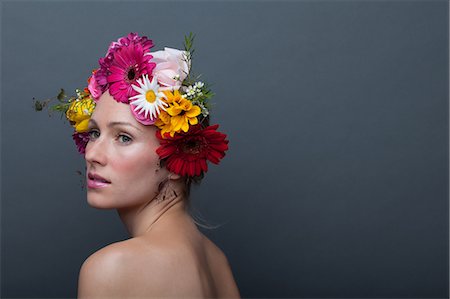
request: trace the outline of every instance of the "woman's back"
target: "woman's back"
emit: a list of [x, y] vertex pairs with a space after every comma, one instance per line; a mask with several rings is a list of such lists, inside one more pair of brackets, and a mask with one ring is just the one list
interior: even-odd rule
[[196, 298], [240, 298], [239, 293], [226, 257], [220, 249], [200, 232], [192, 222], [179, 219], [165, 225], [156, 226], [144, 235], [109, 245], [95, 253], [86, 260], [80, 272], [79, 290], [78, 297], [104, 296], [127, 297], [173, 297]]

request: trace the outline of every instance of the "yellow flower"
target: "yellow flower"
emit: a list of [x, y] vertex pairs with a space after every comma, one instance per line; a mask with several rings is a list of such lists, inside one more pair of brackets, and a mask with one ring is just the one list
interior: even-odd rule
[[175, 101], [180, 101], [178, 100], [182, 99], [182, 95], [180, 94], [179, 90], [176, 90], [172, 92], [167, 90], [168, 91], [164, 91], [164, 93], [166, 96], [166, 100], [165, 100], [168, 104], [172, 104]]
[[200, 107], [196, 105], [193, 105], [191, 101], [182, 97], [178, 90], [175, 90], [173, 93], [169, 91], [164, 91], [166, 98], [166, 102], [170, 105], [166, 110], [161, 112], [158, 119], [155, 123], [161, 130], [161, 136], [168, 131], [173, 138], [175, 133], [178, 133], [182, 131], [187, 132], [189, 129], [189, 125], [194, 125], [198, 123], [198, 119], [197, 116], [200, 115], [201, 111]]
[[161, 134], [163, 137], [164, 139], [164, 134], [170, 131], [172, 138], [175, 132], [172, 132], [172, 127], [170, 123], [170, 115], [165, 111], [161, 111], [157, 119], [154, 124], [155, 125], [160, 129], [161, 129]]
[[88, 131], [88, 123], [91, 116], [95, 107], [95, 102], [89, 97], [83, 97], [85, 98], [73, 100], [66, 113], [67, 118], [74, 127], [76, 131], [80, 133]]
[[193, 105], [191, 101], [187, 99], [181, 97], [177, 90], [176, 92], [179, 94], [175, 94], [170, 95], [170, 92], [167, 93], [168, 97], [168, 101], [170, 106], [166, 109], [167, 113], [171, 116], [170, 122], [173, 128], [173, 131], [181, 131], [187, 132], [189, 128], [189, 124], [194, 125], [198, 123], [197, 117], [201, 112], [200, 106]]

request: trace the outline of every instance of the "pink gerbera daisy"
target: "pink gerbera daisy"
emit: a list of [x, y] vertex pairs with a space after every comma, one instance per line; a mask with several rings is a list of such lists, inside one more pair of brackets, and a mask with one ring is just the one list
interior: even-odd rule
[[146, 74], [151, 74], [156, 64], [149, 60], [153, 57], [150, 55], [145, 55], [144, 48], [139, 44], [131, 44], [121, 48], [114, 53], [112, 64], [109, 69], [110, 73], [107, 77], [107, 82], [109, 85], [109, 90], [111, 94], [118, 102], [129, 103], [129, 97], [136, 95], [136, 91], [132, 88], [132, 84], [137, 85], [137, 79]]
[[95, 76], [95, 78], [103, 93], [107, 88], [107, 78], [111, 73], [109, 69], [113, 62], [114, 58], [114, 54], [122, 48], [138, 44], [142, 46], [144, 54], [146, 53], [154, 46], [153, 41], [149, 39], [145, 36], [140, 36], [136, 33], [131, 33], [126, 36], [119, 38], [117, 42], [112, 42], [109, 47], [105, 57], [100, 58], [98, 62], [99, 62], [100, 67], [98, 71]]
[[140, 36], [136, 33], [129, 33], [128, 35], [120, 38], [117, 42], [113, 42], [111, 43], [107, 53], [106, 58], [110, 57], [112, 60], [112, 54], [113, 54], [119, 49], [124, 46], [128, 46], [131, 44], [140, 44], [143, 48], [144, 52], [148, 52], [148, 50], [154, 46], [153, 41], [149, 39], [145, 36]]

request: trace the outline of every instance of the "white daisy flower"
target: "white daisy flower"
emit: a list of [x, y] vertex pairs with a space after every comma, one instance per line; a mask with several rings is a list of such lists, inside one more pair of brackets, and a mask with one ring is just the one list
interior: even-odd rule
[[160, 86], [159, 86], [155, 75], [150, 83], [148, 75], [144, 75], [142, 78], [137, 80], [140, 86], [132, 85], [132, 88], [140, 94], [130, 97], [130, 102], [135, 106], [134, 111], [140, 113], [145, 110], [145, 119], [150, 114], [150, 119], [154, 119], [158, 116], [160, 112], [160, 108], [165, 111], [166, 110], [164, 106], [168, 107], [168, 104], [162, 100], [166, 98], [165, 94], [159, 91]]

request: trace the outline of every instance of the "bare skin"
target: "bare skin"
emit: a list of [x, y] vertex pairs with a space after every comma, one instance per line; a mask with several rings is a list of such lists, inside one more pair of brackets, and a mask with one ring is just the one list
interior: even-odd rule
[[[179, 175], [171, 173], [156, 163], [157, 157], [152, 150], [142, 151], [141, 146], [152, 148], [157, 145], [154, 135], [155, 128], [143, 126], [136, 122], [127, 105], [113, 101], [109, 93], [104, 93], [92, 117], [98, 126], [98, 137], [87, 145], [86, 153], [87, 170], [102, 175], [112, 183], [106, 188], [88, 190], [88, 201], [91, 206], [102, 209], [115, 208], [131, 237], [127, 240], [111, 244], [92, 254], [81, 266], [78, 284], [78, 298], [152, 298], [159, 297], [180, 298], [241, 298], [226, 256], [218, 247], [201, 233], [187, 211], [183, 183]], [[115, 120], [126, 121], [141, 129], [130, 131], [134, 141], [124, 143], [115, 137], [116, 129], [108, 129], [109, 116], [114, 114]], [[161, 191], [157, 192], [158, 183], [164, 183]], [[134, 188], [128, 188], [132, 181]]]
[[127, 240], [109, 245], [90, 256], [83, 265], [80, 273], [78, 298], [112, 297], [123, 298], [179, 297], [188, 298], [240, 298], [239, 292], [233, 277], [231, 269], [226, 257], [222, 251], [199, 231], [189, 215], [184, 210], [184, 202], [179, 201], [168, 209], [147, 232]]

